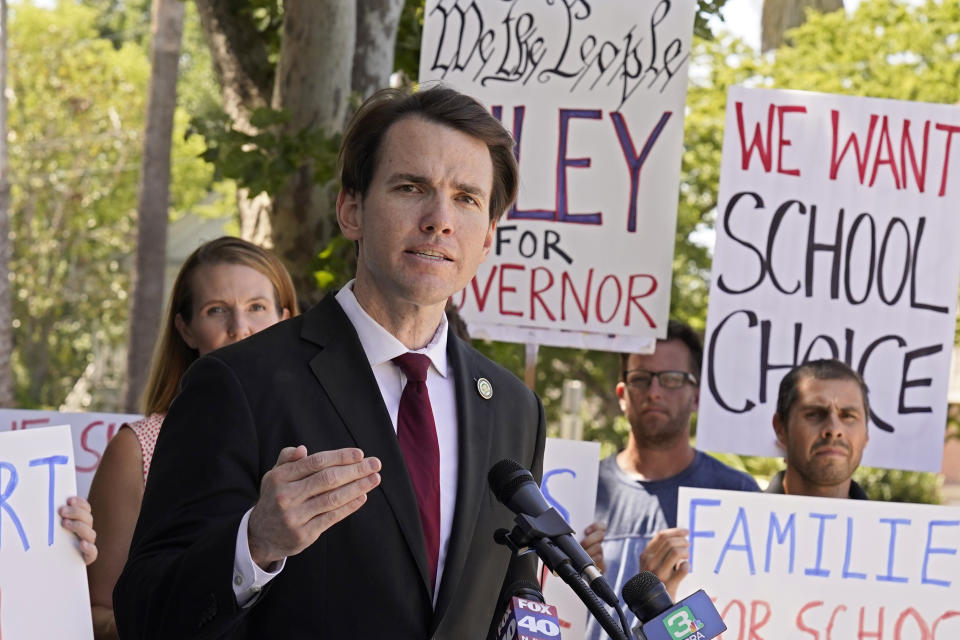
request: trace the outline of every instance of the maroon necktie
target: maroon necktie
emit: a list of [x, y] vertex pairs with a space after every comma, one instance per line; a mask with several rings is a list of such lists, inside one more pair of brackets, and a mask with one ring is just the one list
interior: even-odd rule
[[430, 361], [426, 354], [407, 353], [392, 359], [408, 378], [400, 399], [397, 423], [398, 440], [416, 496], [423, 530], [430, 572], [431, 588], [435, 587], [440, 541], [440, 509], [439, 448], [435, 422], [426, 383], [426, 376]]

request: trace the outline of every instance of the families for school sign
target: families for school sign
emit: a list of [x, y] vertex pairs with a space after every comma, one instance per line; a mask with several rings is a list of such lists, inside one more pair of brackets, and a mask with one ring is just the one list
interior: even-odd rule
[[689, 530], [691, 572], [681, 583], [678, 596], [702, 588], [711, 596], [728, 629], [720, 640], [865, 640], [954, 640], [960, 637], [960, 508], [683, 488], [679, 490], [678, 525]]
[[687, 80], [695, 5], [693, 0], [605, 1], [487, 0], [434, 0], [426, 2], [420, 64], [420, 82], [439, 80], [481, 100], [514, 135], [521, 179], [519, 199], [499, 223], [491, 254], [471, 284], [454, 298], [474, 333], [505, 340], [612, 349], [639, 348], [664, 335], [668, 315]]
[[939, 472], [946, 418], [946, 401], [960, 271], [960, 107], [800, 92], [733, 87], [728, 96], [714, 257], [701, 386], [698, 445], [704, 449], [770, 456], [779, 454], [771, 425], [780, 380], [792, 366], [816, 358], [840, 358], [863, 375], [870, 389], [870, 441], [864, 453], [864, 465]]

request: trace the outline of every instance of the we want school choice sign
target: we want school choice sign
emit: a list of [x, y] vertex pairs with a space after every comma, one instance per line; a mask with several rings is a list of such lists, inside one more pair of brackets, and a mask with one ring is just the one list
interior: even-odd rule
[[862, 462], [874, 466], [926, 471], [940, 471], [960, 266], [960, 214], [960, 107], [790, 91], [733, 87], [728, 93], [722, 165], [716, 223], [717, 237], [711, 282], [697, 441], [702, 449], [768, 456], [779, 455], [771, 425], [780, 380], [794, 365], [816, 358], [840, 358], [863, 375], [870, 390], [870, 440]]
[[419, 81], [440, 80], [482, 101], [514, 136], [520, 171], [519, 199], [500, 221], [490, 255], [470, 285], [454, 297], [473, 334], [504, 340], [616, 350], [641, 349], [665, 335], [668, 316], [687, 81], [695, 6], [693, 0], [607, 1], [603, 2], [526, 0], [490, 2], [475, 0], [428, 0], [425, 7]]
[[115, 434], [122, 424], [139, 420], [143, 416], [132, 414], [95, 413], [79, 413], [10, 409], [0, 409], [0, 433], [7, 431], [33, 430], [54, 425], [69, 425], [71, 430], [73, 445], [76, 456], [74, 463], [76, 467], [76, 495], [84, 497], [88, 495], [90, 484], [108, 442]]
[[85, 566], [74, 535], [61, 526], [57, 509], [76, 493], [73, 450], [69, 426], [51, 427], [0, 433], [0, 636], [5, 640], [34, 640], [38, 638], [92, 639], [92, 625]]
[[683, 488], [679, 490], [678, 525], [689, 530], [691, 572], [681, 583], [678, 596], [702, 588], [712, 597], [728, 629], [722, 640], [811, 639], [955, 640], [960, 634], [960, 508]]

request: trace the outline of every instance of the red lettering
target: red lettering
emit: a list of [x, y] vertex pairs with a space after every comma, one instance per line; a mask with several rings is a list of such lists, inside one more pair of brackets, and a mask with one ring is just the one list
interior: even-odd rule
[[[596, 318], [602, 323], [609, 323], [615, 317], [620, 305], [622, 297], [622, 288], [617, 277], [612, 274], [603, 278], [598, 288], [596, 300]], [[601, 310], [602, 302], [602, 296], [605, 284], [611, 279], [616, 286], [617, 295], [615, 307], [613, 311], [607, 319], [603, 319]]]
[[[557, 319], [544, 302], [540, 294], [552, 288], [554, 281], [554, 277], [550, 271], [544, 267], [536, 267], [531, 272], [531, 296], [530, 300], [531, 320], [536, 320], [536, 303], [539, 302], [548, 317], [552, 322]], [[545, 287], [538, 289], [536, 283], [537, 277], [537, 273], [542, 271], [546, 273], [550, 280]]]
[[[495, 276], [498, 267], [494, 265], [489, 275], [482, 295], [480, 293], [477, 284], [477, 275], [472, 279], [471, 283], [476, 300], [477, 301], [478, 311], [482, 312], [484, 310], [486, 302], [494, 276]], [[502, 283], [502, 272], [501, 274], [501, 285]]]
[[832, 632], [837, 615], [848, 608], [844, 605], [837, 605], [831, 614], [826, 631], [826, 636], [825, 640], [831, 640], [832, 636]]
[[[93, 454], [95, 459], [92, 465], [85, 466], [81, 466], [78, 459], [76, 468], [77, 472], [93, 472], [97, 467], [101, 458], [100, 451], [89, 446], [88, 443], [88, 438], [91, 430], [104, 424], [102, 421], [94, 421], [83, 428], [80, 439], [81, 448], [85, 451]], [[108, 430], [107, 438], [110, 438], [112, 435]]]
[[[769, 620], [772, 613], [769, 604], [765, 601], [752, 601], [751, 608], [749, 635], [749, 640], [765, 640], [755, 632], [763, 627]], [[758, 622], [757, 617], [758, 605], [761, 605], [764, 610], [764, 618]]]
[[[50, 418], [30, 418], [28, 419], [23, 419], [20, 423], [20, 430], [26, 429], [32, 425], [49, 425], [50, 421]], [[13, 429], [17, 430], [16, 423], [15, 421]]]
[[576, 291], [574, 284], [568, 273], [564, 271], [561, 276], [561, 320], [566, 320], [566, 294], [568, 287], [577, 307], [580, 311], [584, 322], [588, 322], [588, 309], [594, 268], [589, 268], [584, 298], [582, 302]]
[[850, 134], [838, 158], [837, 149], [839, 118], [839, 111], [834, 109], [831, 113], [832, 131], [832, 145], [830, 169], [830, 179], [835, 181], [841, 162], [852, 144], [856, 160], [860, 183], [864, 182], [865, 174], [869, 155], [872, 144], [872, 138], [878, 118], [878, 115], [871, 115], [866, 142], [862, 156], [859, 142], [854, 132]]
[[739, 630], [737, 636], [736, 636], [738, 640], [742, 640], [744, 635], [746, 616], [746, 609], [743, 603], [737, 600], [732, 600], [724, 609], [720, 616], [730, 629], [730, 620], [727, 615], [732, 607], [736, 606], [740, 609], [739, 622]]
[[858, 635], [856, 640], [862, 640], [865, 638], [875, 638], [878, 640], [882, 640], [883, 636], [884, 622], [884, 607], [880, 607], [878, 613], [878, 618], [876, 631], [868, 631], [864, 629], [864, 617], [865, 607], [861, 607], [859, 614]]
[[936, 640], [937, 630], [939, 625], [941, 621], [948, 620], [955, 617], [960, 617], [960, 611], [951, 610], [945, 613], [938, 618], [934, 623], [932, 627], [931, 635], [934, 640]]
[[[889, 164], [894, 180], [896, 189], [901, 189], [900, 178], [897, 168], [888, 128], [888, 120], [887, 116], [883, 116], [882, 121], [874, 165], [869, 184], [871, 187], [874, 185], [880, 164]], [[881, 157], [885, 148], [886, 150], [886, 158]]]
[[796, 618], [796, 623], [797, 629], [811, 635], [816, 640], [820, 640], [819, 632], [806, 626], [803, 620], [804, 614], [810, 609], [819, 607], [823, 605], [824, 601], [813, 601], [815, 602], [810, 602], [803, 606], [799, 611]]
[[768, 108], [767, 123], [767, 136], [765, 148], [760, 123], [756, 123], [754, 128], [753, 137], [748, 148], [745, 142], [744, 120], [742, 110], [743, 103], [737, 100], [735, 107], [741, 150], [741, 167], [744, 171], [748, 170], [753, 150], [756, 149], [765, 171], [770, 173], [772, 162], [772, 139], [773, 119], [775, 107], [772, 103]]
[[526, 269], [523, 265], [510, 264], [500, 265], [499, 290], [499, 303], [500, 313], [503, 315], [522, 316], [524, 314], [520, 311], [506, 310], [504, 307], [504, 293], [516, 292], [516, 287], [509, 287], [504, 285], [504, 275], [508, 270], [518, 270], [522, 271]]
[[921, 168], [918, 170], [916, 157], [912, 140], [910, 136], [910, 120], [905, 118], [901, 138], [901, 163], [902, 181], [905, 189], [907, 186], [907, 150], [909, 150], [909, 157], [913, 172], [914, 178], [917, 184], [919, 192], [923, 194], [925, 187], [925, 181], [927, 166], [927, 155], [930, 124], [930, 120], [926, 121], [924, 125], [923, 144], [921, 158]]
[[940, 197], [944, 196], [947, 182], [949, 159], [950, 161], [950, 153], [952, 134], [960, 132], [960, 126], [956, 126], [940, 124], [939, 123], [935, 126], [939, 130], [947, 132], [947, 137], [945, 145], [942, 178], [940, 190], [938, 194]]
[[[655, 328], [656, 324], [649, 314], [645, 310], [643, 306], [636, 302], [638, 299], [646, 297], [655, 292], [657, 288], [657, 281], [654, 276], [646, 274], [638, 274], [630, 276], [628, 287], [628, 296], [624, 326], [630, 326], [630, 320], [631, 304], [636, 305], [646, 320], [650, 327]], [[634, 282], [642, 277], [650, 280], [650, 286], [644, 293], [637, 295], [633, 295]]]
[[779, 136], [778, 141], [778, 164], [777, 169], [779, 173], [787, 175], [800, 176], [800, 169], [784, 169], [782, 164], [783, 152], [783, 148], [792, 144], [791, 140], [784, 138], [784, 115], [787, 113], [806, 113], [806, 108], [802, 106], [781, 106], [777, 107], [778, 117]]
[[896, 623], [894, 630], [894, 640], [900, 640], [902, 636], [901, 631], [903, 625], [908, 617], [912, 617], [915, 622], [918, 629], [921, 633], [921, 640], [927, 640], [931, 638], [930, 631], [925, 622], [919, 614], [914, 608], [910, 607], [901, 614]]

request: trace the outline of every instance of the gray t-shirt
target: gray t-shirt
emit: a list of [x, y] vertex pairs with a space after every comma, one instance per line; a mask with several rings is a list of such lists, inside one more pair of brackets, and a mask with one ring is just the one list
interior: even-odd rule
[[[639, 557], [651, 538], [660, 530], [676, 527], [678, 491], [680, 486], [703, 488], [750, 491], [760, 491], [756, 481], [748, 474], [730, 467], [710, 456], [695, 450], [695, 457], [690, 465], [675, 476], [657, 481], [640, 481], [629, 476], [618, 466], [615, 454], [603, 460], [600, 464], [595, 520], [607, 522], [607, 531], [603, 544], [604, 559], [606, 564], [605, 577], [618, 595], [626, 582], [639, 572]], [[608, 637], [591, 615], [587, 625], [587, 638], [594, 640]], [[621, 603], [632, 627], [636, 622], [635, 616]]]

